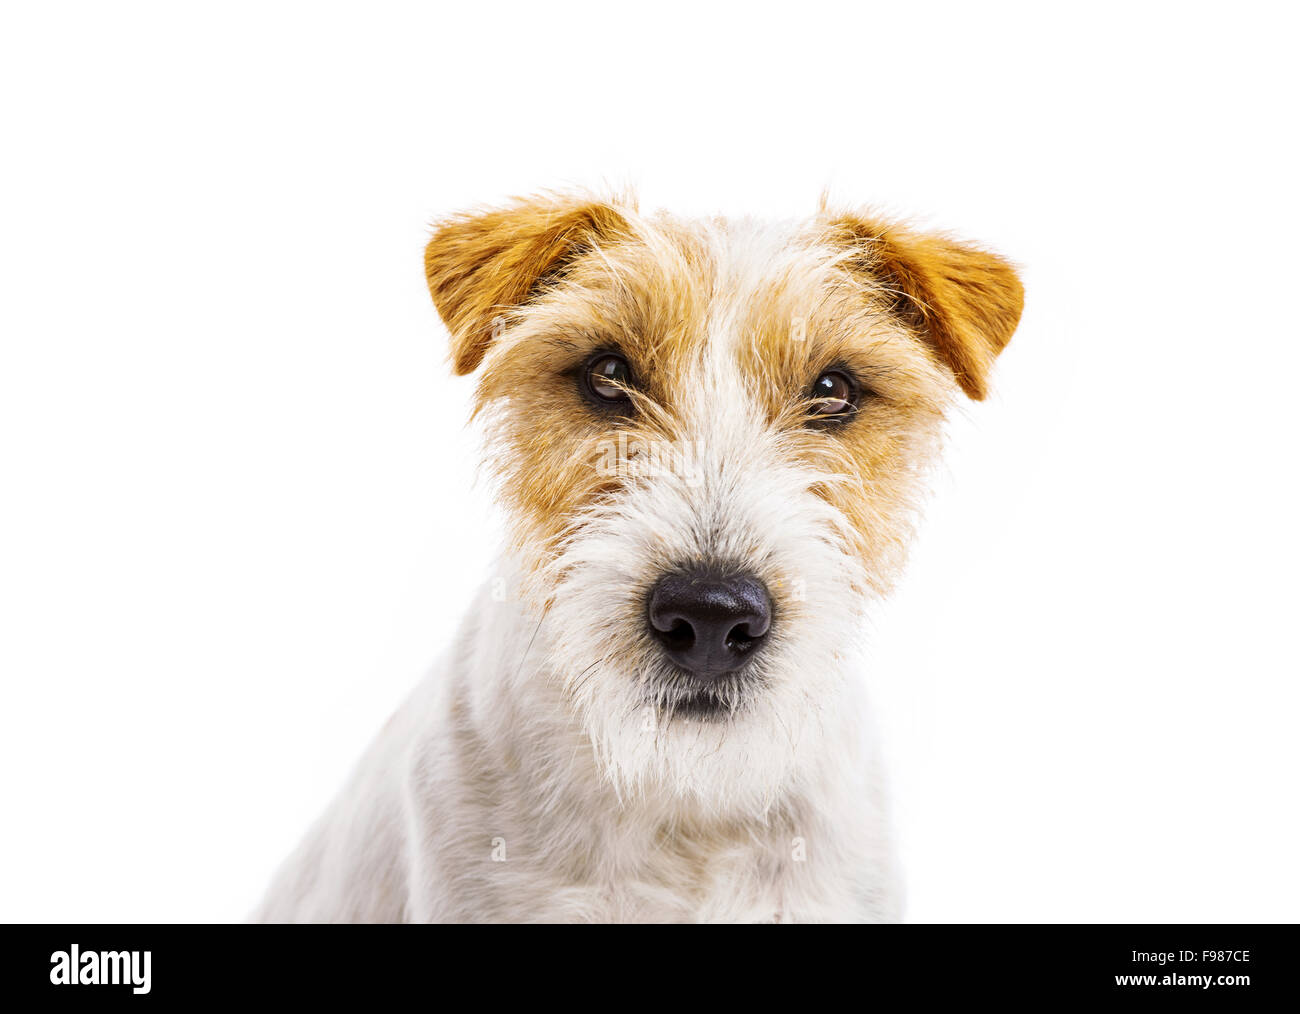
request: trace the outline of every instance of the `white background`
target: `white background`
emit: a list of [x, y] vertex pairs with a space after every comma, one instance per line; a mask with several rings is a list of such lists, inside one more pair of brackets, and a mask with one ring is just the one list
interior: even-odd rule
[[882, 206], [987, 243], [1023, 266], [1028, 308], [987, 401], [963, 411], [906, 581], [875, 629], [872, 678], [890, 763], [914, 921], [1300, 920], [1296, 626], [1297, 179], [1293, 34], [1276, 5], [739, 5], [232, 4], [7, 4], [0, 29], [0, 341], [0, 821], [0, 918], [7, 920], [239, 920], [379, 726], [444, 643], [486, 568], [495, 537], [483, 493], [472, 493], [474, 442], [464, 426], [470, 381], [449, 378], [443, 333], [423, 287], [421, 248], [437, 215], [550, 186], [635, 184], [645, 206], [695, 213], [809, 214], [824, 187], [840, 200]]

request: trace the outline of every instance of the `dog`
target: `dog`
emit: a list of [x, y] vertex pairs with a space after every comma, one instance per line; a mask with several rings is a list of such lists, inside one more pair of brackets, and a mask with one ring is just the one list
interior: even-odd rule
[[255, 917], [268, 922], [885, 922], [900, 919], [900, 893], [877, 752], [860, 678], [863, 619], [897, 576], [948, 412], [958, 397], [985, 398], [991, 367], [1019, 324], [1024, 290], [1011, 264], [979, 247], [823, 202], [806, 221], [692, 220], [639, 212], [633, 199], [553, 193], [451, 218], [437, 226], [424, 256], [429, 290], [449, 333], [455, 374], [479, 374], [474, 413], [483, 428], [486, 464], [510, 532], [493, 579], [476, 598], [450, 650], [383, 730], [345, 789], [279, 873]]

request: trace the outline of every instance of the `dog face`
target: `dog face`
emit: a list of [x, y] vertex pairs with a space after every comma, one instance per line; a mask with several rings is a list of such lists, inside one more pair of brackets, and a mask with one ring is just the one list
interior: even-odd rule
[[630, 204], [560, 197], [452, 219], [440, 226], [425, 252], [429, 289], [450, 331], [456, 372], [480, 371], [476, 412], [484, 423], [490, 462], [526, 579], [522, 594], [548, 629], [549, 667], [565, 701], [585, 725], [611, 778], [628, 790], [661, 789], [708, 803], [762, 806], [815, 758], [842, 706], [843, 686], [867, 604], [888, 587], [902, 560], [923, 473], [937, 448], [944, 412], [958, 393], [983, 398], [992, 361], [1014, 331], [1021, 308], [1021, 285], [1006, 262], [972, 247], [824, 208], [808, 222], [777, 225], [640, 216]]

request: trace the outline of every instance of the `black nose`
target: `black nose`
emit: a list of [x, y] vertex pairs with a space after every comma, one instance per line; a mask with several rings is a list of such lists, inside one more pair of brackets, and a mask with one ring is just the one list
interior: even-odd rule
[[687, 572], [665, 574], [654, 586], [649, 597], [648, 617], [652, 633], [676, 664], [697, 675], [712, 678], [739, 669], [754, 652], [769, 630], [771, 618], [771, 603], [765, 588], [758, 580], [744, 575], [722, 578]]

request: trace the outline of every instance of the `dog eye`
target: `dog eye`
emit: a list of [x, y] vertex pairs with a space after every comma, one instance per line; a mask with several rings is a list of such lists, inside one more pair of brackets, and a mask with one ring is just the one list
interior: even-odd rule
[[628, 362], [620, 355], [602, 352], [587, 362], [582, 371], [582, 385], [584, 390], [592, 400], [604, 404], [627, 403], [630, 399], [626, 389], [632, 385], [632, 374]]
[[814, 404], [810, 410], [811, 414], [820, 419], [830, 419], [849, 416], [856, 410], [860, 394], [860, 387], [850, 375], [837, 370], [832, 370], [821, 374], [813, 385], [810, 397]]

